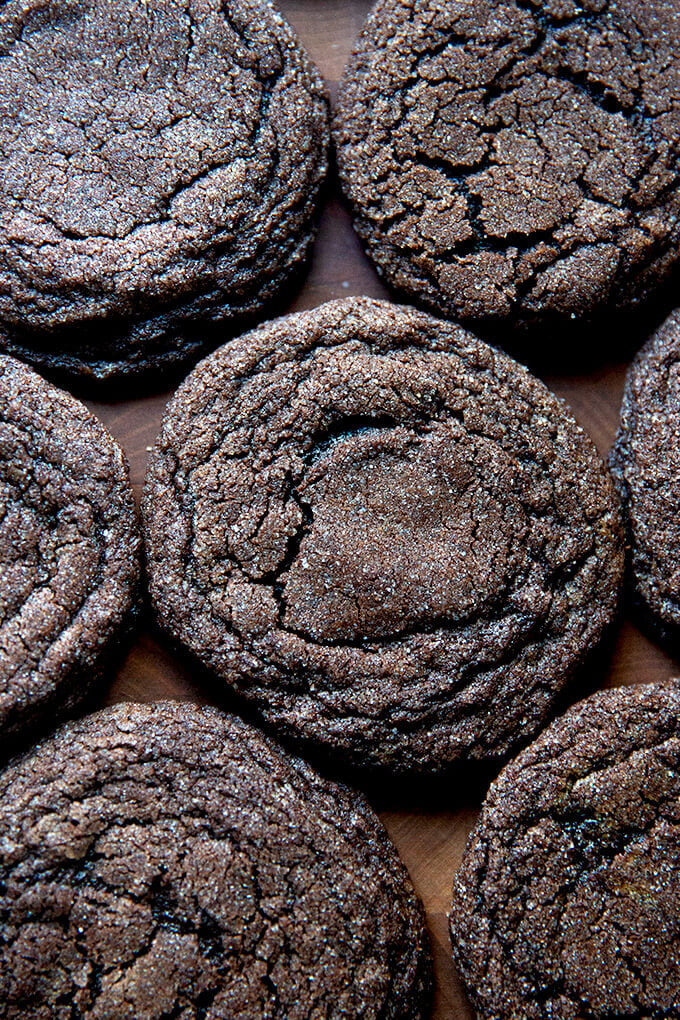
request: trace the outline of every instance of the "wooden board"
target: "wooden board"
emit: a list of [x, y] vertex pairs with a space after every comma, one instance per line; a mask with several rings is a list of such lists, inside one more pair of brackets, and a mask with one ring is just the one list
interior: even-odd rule
[[[473, 1015], [457, 980], [450, 957], [446, 918], [452, 880], [484, 791], [472, 777], [467, 785], [404, 791], [402, 784], [372, 792], [371, 798], [400, 851], [426, 907], [437, 967], [436, 1020], [471, 1020]], [[354, 235], [333, 176], [308, 277], [290, 305], [290, 310], [313, 307], [328, 299], [353, 294], [388, 297]], [[365, 0], [281, 0], [281, 7], [296, 28], [327, 81], [331, 96], [335, 95], [343, 66], [369, 6]], [[106, 704], [121, 700], [152, 700], [163, 696], [211, 701], [210, 690], [197, 681], [146, 624], [102, 699]], [[599, 365], [587, 375], [545, 376], [547, 383], [569, 402], [577, 418], [588, 429], [604, 455], [609, 448], [616, 428], [626, 366], [626, 362]], [[591, 687], [648, 681], [678, 673], [676, 664], [642, 636], [630, 620], [625, 620], [610, 646], [573, 688], [574, 699]], [[138, 494], [143, 480], [148, 449], [154, 440], [169, 392], [117, 403], [89, 401], [89, 406], [104, 420], [127, 452], [134, 486]]]

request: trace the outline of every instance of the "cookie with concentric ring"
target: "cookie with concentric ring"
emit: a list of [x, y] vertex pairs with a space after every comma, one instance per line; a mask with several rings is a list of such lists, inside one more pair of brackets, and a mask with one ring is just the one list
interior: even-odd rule
[[169, 404], [147, 471], [143, 512], [152, 600], [161, 625], [249, 703], [280, 736], [359, 766], [434, 772], [461, 760], [498, 758], [528, 739], [547, 718], [557, 697], [616, 613], [623, 563], [621, 523], [611, 480], [591, 441], [556, 397], [521, 366], [459, 327], [408, 308], [352, 297], [276, 320], [224, 346], [195, 369]]

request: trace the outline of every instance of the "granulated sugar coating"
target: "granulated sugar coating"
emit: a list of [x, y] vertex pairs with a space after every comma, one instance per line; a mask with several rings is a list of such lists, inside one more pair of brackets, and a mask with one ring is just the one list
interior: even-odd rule
[[148, 468], [143, 509], [152, 600], [162, 626], [251, 704], [268, 726], [300, 747], [320, 749], [355, 765], [433, 772], [464, 758], [496, 758], [530, 737], [548, 716], [556, 696], [615, 614], [622, 571], [621, 528], [611, 481], [590, 440], [556, 398], [521, 366], [455, 326], [407, 308], [351, 297], [272, 322], [227, 345], [197, 366], [170, 403]]
[[[323, 82], [281, 15], [268, 0], [64, 0], [24, 3], [14, 0], [0, 5], [0, 347], [53, 373], [108, 379], [185, 360], [223, 339], [225, 326], [237, 330], [275, 298], [300, 269], [312, 243], [320, 186], [327, 170], [328, 112]], [[220, 324], [220, 340], [214, 339], [214, 324]]]
[[504, 770], [490, 790], [456, 878], [450, 922], [454, 951], [479, 1020], [611, 1020], [615, 1018], [673, 1018], [680, 1015], [680, 940], [678, 936], [678, 898], [680, 847], [680, 683], [673, 681], [600, 692], [566, 712]]
[[392, 287], [433, 311], [459, 319], [535, 324], [585, 317], [644, 300], [667, 275], [680, 253], [680, 191], [677, 167], [680, 154], [680, 6], [668, 0], [451, 0], [380, 0], [370, 14], [345, 73], [334, 128], [341, 179], [355, 215], [355, 225], [379, 271]]
[[0, 717], [1, 755], [7, 753], [6, 741], [36, 727], [54, 726], [55, 717], [79, 704], [90, 690], [100, 668], [112, 666], [121, 633], [137, 600], [139, 573], [139, 539], [135, 507], [124, 454], [105, 428], [80, 402], [49, 384], [25, 366], [5, 356], [0, 356]]
[[423, 914], [405, 869], [376, 816], [361, 795], [321, 778], [240, 720], [186, 702], [118, 706], [68, 725], [0, 777], [0, 999], [5, 1020], [79, 1016], [84, 1020], [144, 1018], [295, 1020], [322, 1017], [350, 1020], [426, 1020], [431, 1002], [431, 962]]

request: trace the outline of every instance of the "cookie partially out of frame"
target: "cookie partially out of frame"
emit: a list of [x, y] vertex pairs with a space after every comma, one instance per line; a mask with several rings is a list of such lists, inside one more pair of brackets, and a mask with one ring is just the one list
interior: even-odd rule
[[83, 405], [13, 359], [0, 355], [0, 726], [0, 756], [8, 739], [13, 741], [28, 731], [54, 724], [54, 719], [83, 701], [99, 671], [110, 664], [137, 600], [139, 572], [139, 539], [135, 507], [124, 454], [103, 425]]
[[216, 325], [235, 329], [265, 308], [300, 271], [313, 239], [319, 190], [327, 168], [328, 116], [324, 85], [291, 29], [270, 0], [36, 0], [30, 3], [12, 0], [0, 6], [0, 348], [53, 374], [105, 379], [156, 369], [193, 357], [212, 342]]
[[506, 768], [491, 788], [456, 879], [450, 921], [454, 952], [479, 1020], [604, 1020], [642, 1018], [671, 1020], [680, 1016], [680, 938], [678, 934], [678, 891], [680, 883], [680, 687], [679, 681], [602, 691], [569, 710]]
[[549, 715], [556, 698], [616, 612], [623, 562], [621, 527], [612, 482], [592, 443], [558, 399], [523, 367], [456, 326], [408, 308], [356, 297], [276, 320], [226, 345], [196, 367], [170, 403], [148, 467], [143, 511], [152, 599], [161, 625], [255, 708], [280, 737], [359, 767], [377, 766], [395, 770], [438, 771], [460, 760], [498, 758], [531, 737]]
[[422, 910], [404, 868], [377, 817], [360, 794], [323, 779], [240, 720], [186, 702], [118, 706], [68, 725], [0, 777], [0, 1011], [7, 1020], [80, 1017], [84, 1020], [158, 1020], [177, 1016], [185, 1020], [306, 1020], [315, 1016], [348, 1020], [426, 1020], [431, 1002], [431, 961]]
[[641, 350], [628, 372], [621, 411], [620, 427], [610, 457], [612, 472], [622, 500], [630, 550], [630, 571], [634, 598], [645, 622], [654, 633], [667, 643], [677, 643], [680, 625], [680, 313], [676, 310]]
[[379, 0], [369, 16], [345, 72], [334, 129], [341, 179], [354, 213], [355, 225], [382, 277], [403, 295], [446, 317], [530, 326], [592, 317], [605, 310], [640, 303], [665, 279], [680, 253], [680, 190], [677, 167], [680, 156], [680, 7], [670, 0], [546, 0]]

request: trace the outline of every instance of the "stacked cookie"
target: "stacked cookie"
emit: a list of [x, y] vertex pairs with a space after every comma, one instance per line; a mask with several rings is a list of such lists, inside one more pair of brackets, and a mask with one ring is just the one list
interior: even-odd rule
[[[329, 143], [328, 101], [322, 79], [283, 17], [268, 0], [9, 2], [0, 11], [0, 632], [0, 728], [5, 759], [24, 749], [0, 774], [0, 1017], [426, 1019], [432, 1011], [432, 957], [422, 906], [396, 850], [365, 798], [313, 767], [360, 782], [466, 778], [479, 764], [504, 769], [491, 787], [456, 878], [449, 925], [454, 955], [478, 1017], [572, 1020], [680, 1016], [680, 960], [676, 934], [678, 683], [668, 682], [599, 693], [561, 714], [582, 668], [617, 619], [626, 563], [637, 618], [672, 651], [680, 618], [680, 569], [676, 557], [679, 318], [673, 313], [632, 364], [609, 470], [567, 407], [521, 364], [466, 330], [492, 327], [505, 344], [524, 331], [545, 346], [554, 328], [649, 302], [679, 257], [680, 14], [671, 3], [381, 0], [370, 13], [345, 72], [333, 123], [339, 175], [368, 255], [391, 288], [425, 310], [355, 296], [257, 324], [301, 276], [314, 237]], [[106, 707], [29, 744], [98, 697], [139, 615], [142, 540], [150, 607], [160, 631], [203, 677], [203, 693], [251, 719], [180, 701]], [[139, 526], [125, 455], [88, 408], [14, 358], [74, 383], [148, 378], [211, 349], [172, 396], [148, 461]], [[134, 695], [154, 696], [133, 676]]]

